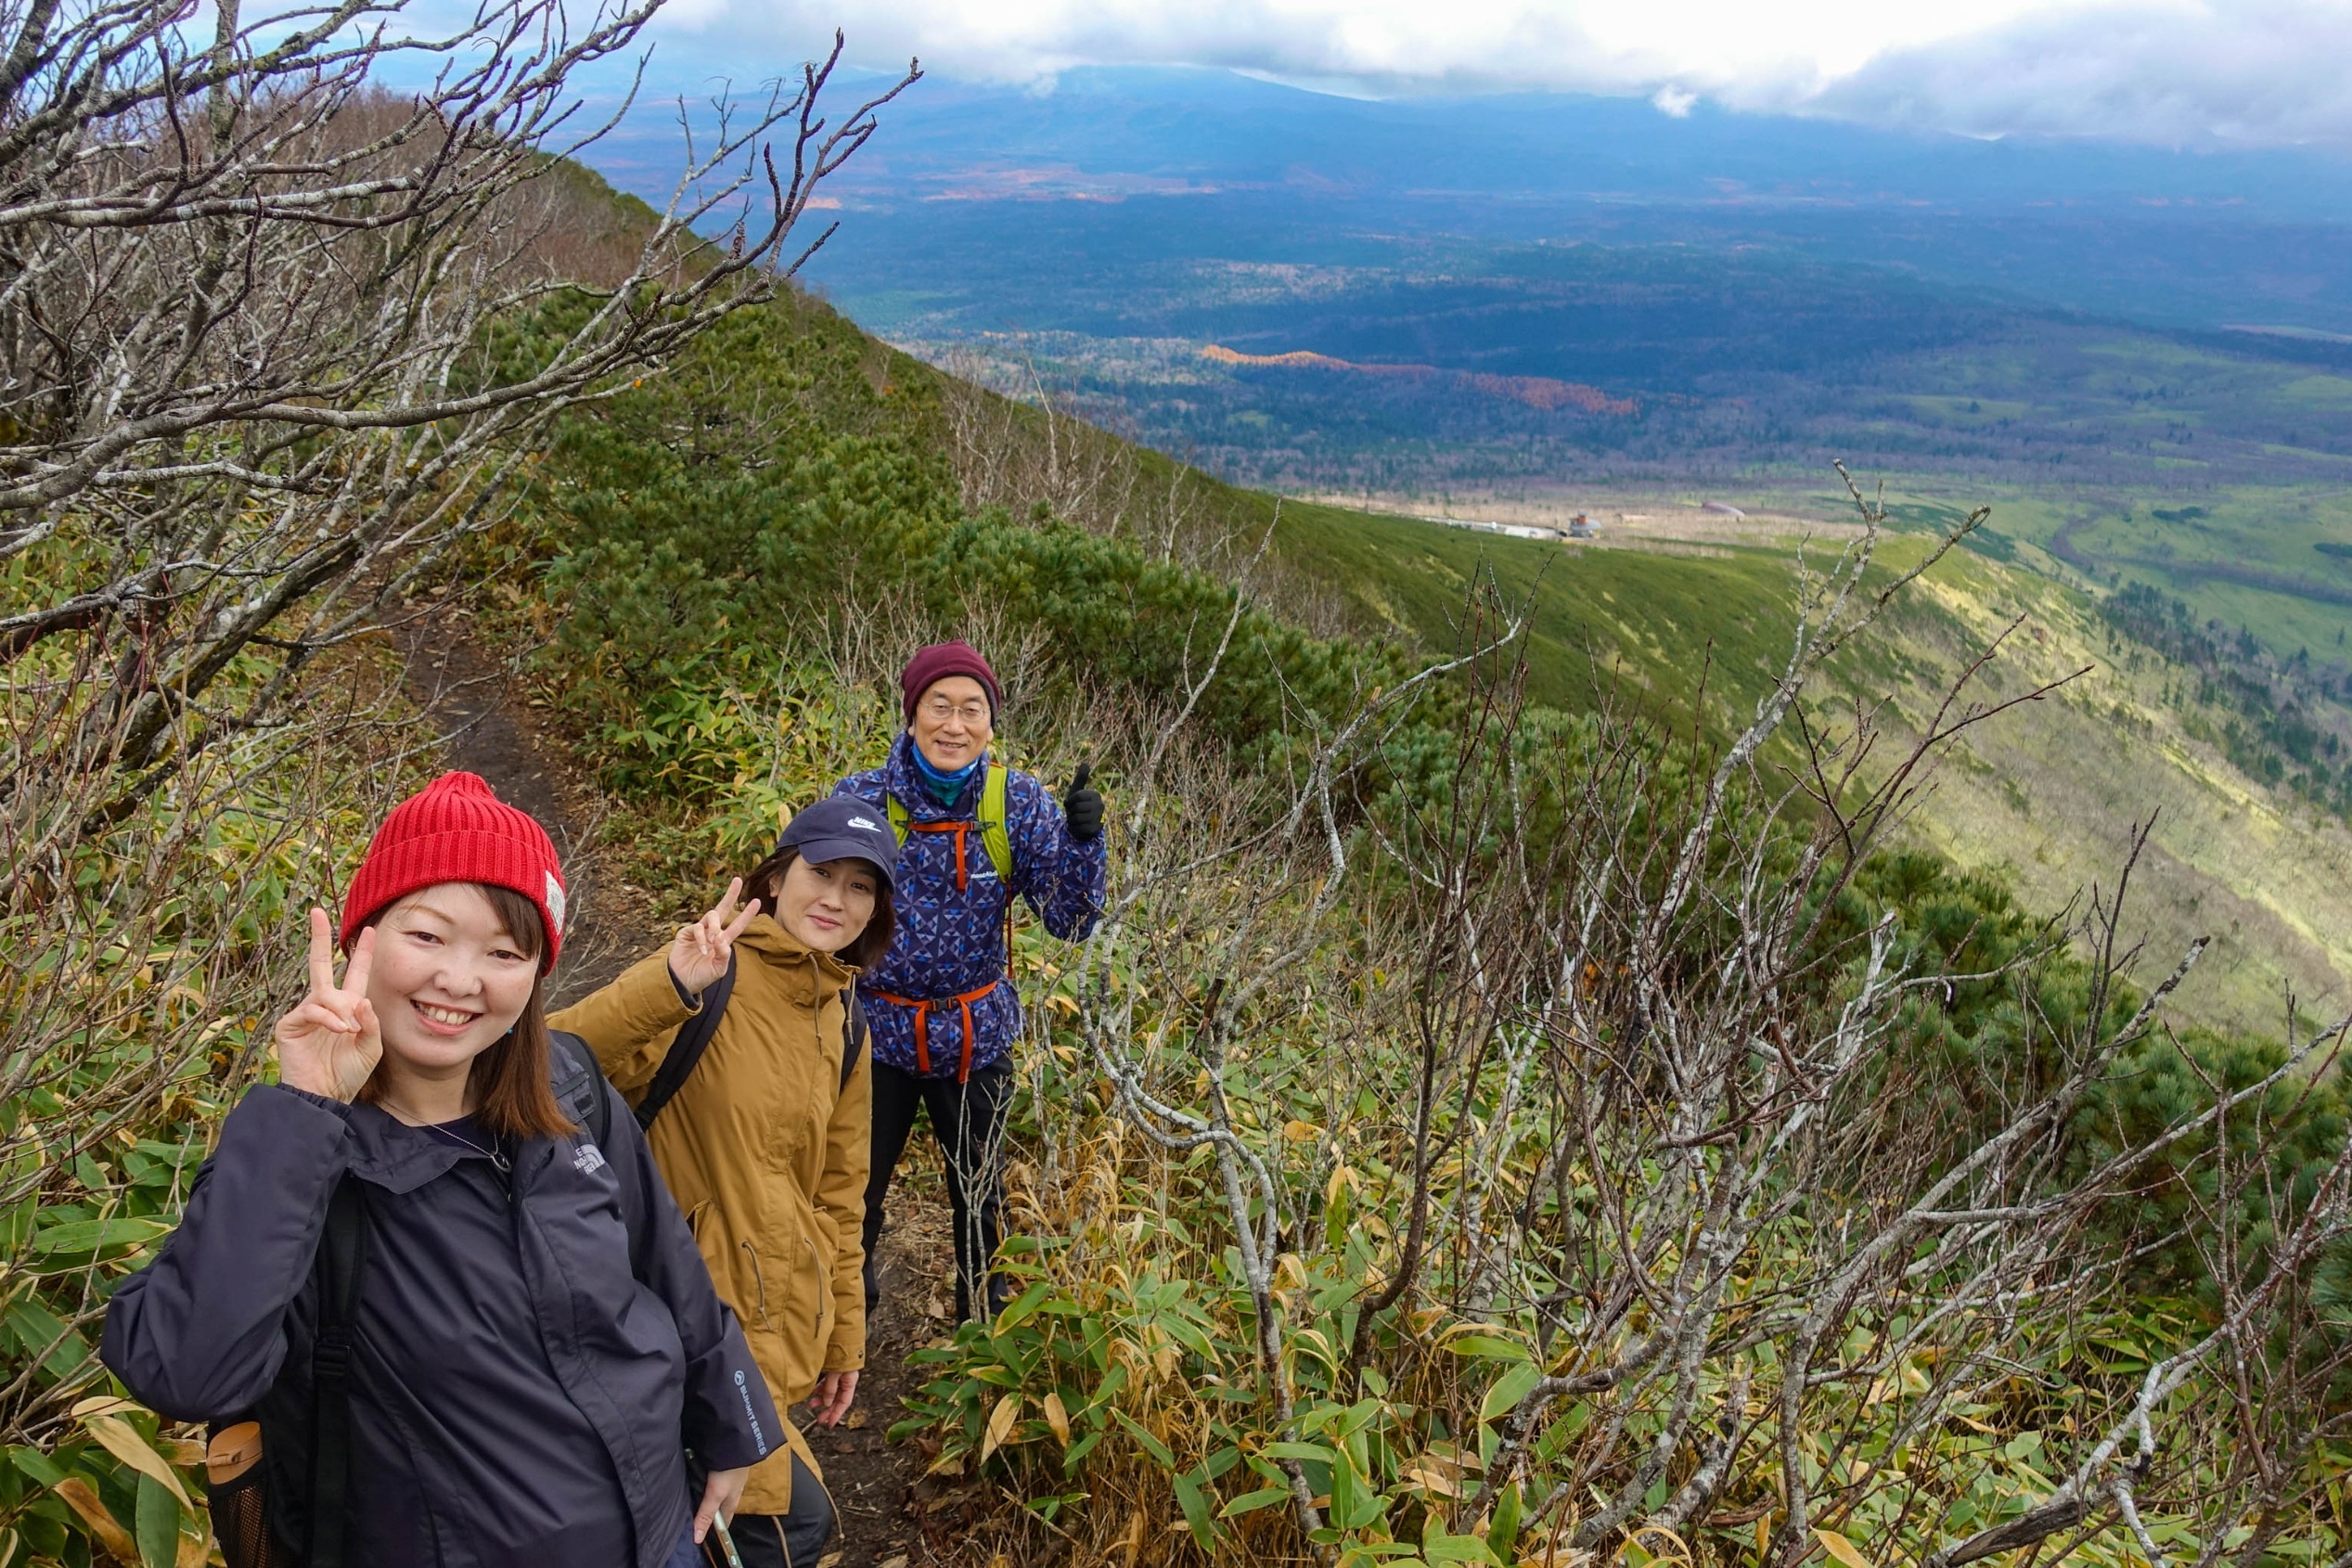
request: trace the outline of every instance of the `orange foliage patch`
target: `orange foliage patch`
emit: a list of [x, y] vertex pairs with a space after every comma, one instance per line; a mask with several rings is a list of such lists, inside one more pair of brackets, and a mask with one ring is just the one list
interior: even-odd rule
[[1571, 407], [1586, 413], [1627, 416], [1640, 412], [1636, 400], [1613, 396], [1590, 385], [1538, 377], [1513, 377], [1482, 373], [1442, 370], [1427, 365], [1359, 363], [1308, 351], [1294, 351], [1270, 355], [1250, 354], [1212, 343], [1200, 350], [1201, 357], [1220, 364], [1266, 367], [1309, 368], [1409, 378], [1446, 377], [1473, 390], [1549, 411]]

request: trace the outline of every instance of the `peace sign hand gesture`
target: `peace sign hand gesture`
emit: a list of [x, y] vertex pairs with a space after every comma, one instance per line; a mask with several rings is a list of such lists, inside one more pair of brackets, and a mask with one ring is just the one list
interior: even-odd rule
[[302, 1002], [276, 1022], [273, 1032], [277, 1049], [281, 1081], [285, 1086], [348, 1103], [355, 1098], [379, 1061], [383, 1049], [379, 1020], [367, 996], [376, 929], [364, 930], [354, 945], [341, 986], [336, 984], [329, 919], [322, 908], [310, 910], [310, 990]]
[[726, 974], [733, 943], [760, 911], [760, 901], [755, 898], [745, 904], [739, 915], [733, 911], [742, 887], [741, 878], [732, 880], [719, 903], [696, 922], [679, 927], [668, 954], [668, 967], [675, 981], [682, 992], [695, 997]]

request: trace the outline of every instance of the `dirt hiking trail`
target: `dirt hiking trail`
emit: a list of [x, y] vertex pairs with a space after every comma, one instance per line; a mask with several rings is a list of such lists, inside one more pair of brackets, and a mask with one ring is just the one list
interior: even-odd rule
[[[412, 698], [443, 731], [445, 765], [479, 774], [506, 801], [533, 814], [554, 838], [570, 885], [571, 924], [551, 1002], [560, 1006], [609, 982], [633, 959], [667, 941], [672, 930], [599, 864], [593, 841], [607, 806], [588, 771], [521, 698], [521, 686], [506, 662], [464, 636], [462, 618], [445, 613], [417, 624], [408, 639], [406, 682]], [[903, 1413], [902, 1400], [918, 1385], [905, 1358], [949, 1330], [943, 1283], [952, 1279], [952, 1242], [944, 1204], [930, 1192], [911, 1192], [895, 1183], [888, 1225], [880, 1246], [883, 1301], [868, 1322], [867, 1364], [851, 1416], [829, 1432], [797, 1419], [822, 1465], [841, 1527], [819, 1568], [913, 1568], [954, 1560], [955, 1498], [920, 1480], [927, 1457], [915, 1445], [886, 1446], [883, 1433]], [[927, 1138], [917, 1138], [909, 1150], [932, 1148]]]

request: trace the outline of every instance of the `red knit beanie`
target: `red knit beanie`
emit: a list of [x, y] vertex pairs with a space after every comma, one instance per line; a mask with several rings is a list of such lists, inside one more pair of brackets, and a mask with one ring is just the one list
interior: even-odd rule
[[407, 894], [443, 882], [473, 882], [513, 890], [538, 906], [545, 930], [542, 973], [553, 968], [561, 939], [566, 900], [559, 862], [549, 836], [531, 815], [499, 801], [483, 778], [468, 772], [449, 772], [392, 809], [376, 832], [346, 897], [341, 941], [347, 951], [366, 919]]
[[902, 675], [905, 720], [911, 726], [919, 698], [932, 685], [945, 678], [960, 675], [975, 678], [984, 688], [989, 699], [992, 722], [1002, 702], [997, 678], [986, 660], [967, 643], [958, 640], [929, 646], [919, 650], [908, 662]]

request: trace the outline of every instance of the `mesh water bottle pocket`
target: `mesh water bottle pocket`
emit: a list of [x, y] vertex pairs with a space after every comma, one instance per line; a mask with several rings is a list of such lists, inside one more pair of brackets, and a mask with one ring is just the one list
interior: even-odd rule
[[212, 1530], [227, 1568], [299, 1568], [294, 1556], [281, 1548], [269, 1527], [264, 1468], [261, 1463], [261, 1433], [258, 1422], [247, 1421], [226, 1426], [214, 1434], [207, 1448], [207, 1496]]

